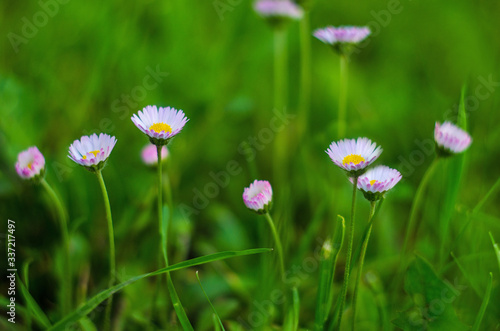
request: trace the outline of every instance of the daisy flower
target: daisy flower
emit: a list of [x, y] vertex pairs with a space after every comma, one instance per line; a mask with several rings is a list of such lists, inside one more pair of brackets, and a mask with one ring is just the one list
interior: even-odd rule
[[258, 0], [254, 6], [255, 11], [261, 16], [265, 18], [274, 18], [297, 19], [301, 19], [303, 15], [303, 9], [295, 3], [289, 0]]
[[106, 134], [102, 133], [98, 136], [94, 133], [92, 136], [82, 136], [80, 140], [75, 140], [69, 148], [69, 153], [68, 157], [77, 163], [85, 167], [89, 170], [94, 172], [102, 169], [115, 145], [116, 141], [115, 137], [112, 137]]
[[270, 206], [272, 202], [272, 189], [271, 185], [268, 181], [260, 180], [255, 180], [250, 186], [244, 189], [243, 196], [243, 200], [245, 204], [248, 208], [253, 210], [260, 214], [263, 214], [269, 211]]
[[[359, 189], [362, 191], [366, 199], [370, 201], [375, 201], [381, 199], [387, 191], [391, 189], [400, 181], [402, 177], [399, 171], [388, 167], [383, 165], [380, 165], [370, 169], [365, 173], [358, 178], [357, 187]], [[353, 178], [350, 178], [351, 183], [353, 182]]]
[[382, 148], [374, 143], [368, 138], [358, 138], [356, 139], [344, 139], [337, 142], [332, 142], [326, 152], [335, 164], [348, 172], [350, 176], [358, 176], [364, 173], [367, 167], [375, 161], [379, 157], [382, 152]]
[[131, 119], [136, 126], [144, 133], [148, 136], [152, 144], [157, 145], [165, 145], [176, 135], [181, 131], [188, 120], [183, 111], [168, 107], [164, 108], [155, 106], [146, 106], [143, 110], [138, 112], [138, 114], [134, 114]]
[[344, 26], [338, 27], [329, 26], [327, 27], [315, 30], [313, 34], [316, 38], [323, 42], [323, 43], [331, 45], [336, 51], [342, 54], [348, 54], [349, 49], [354, 45], [355, 45], [367, 38], [371, 33], [370, 29], [366, 27]]
[[[152, 144], [148, 144], [142, 149], [141, 154], [142, 160], [146, 165], [151, 166], [158, 164], [157, 146], [156, 146]], [[163, 161], [167, 158], [169, 153], [167, 147], [162, 145], [161, 156], [162, 161]]]
[[449, 155], [462, 152], [468, 148], [471, 144], [472, 140], [469, 134], [465, 131], [455, 125], [447, 121], [442, 124], [437, 123], [436, 121], [434, 135], [435, 141], [438, 147], [438, 152], [443, 156]]
[[43, 176], [45, 171], [45, 161], [44, 157], [35, 145], [19, 153], [15, 167], [18, 174], [21, 178], [26, 179], [32, 179], [36, 180]]

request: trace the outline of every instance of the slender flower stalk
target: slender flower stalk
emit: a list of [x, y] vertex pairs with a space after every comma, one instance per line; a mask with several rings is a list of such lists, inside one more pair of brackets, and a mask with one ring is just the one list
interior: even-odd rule
[[410, 237], [414, 230], [417, 215], [422, 203], [424, 193], [428, 183], [436, 168], [440, 158], [453, 156], [455, 154], [464, 152], [470, 145], [472, 141], [472, 139], [468, 133], [449, 122], [445, 122], [440, 125], [437, 121], [435, 125], [434, 136], [437, 154], [424, 176], [418, 187], [411, 209], [410, 215], [402, 251], [401, 252], [403, 258], [408, 248]]
[[[158, 195], [157, 212], [158, 216], [159, 234], [162, 235], [163, 212], [162, 214], [163, 206], [163, 200], [162, 195], [163, 191], [162, 180], [162, 155], [161, 151], [162, 147], [161, 145], [156, 146], [157, 152], [157, 158], [158, 162], [157, 166], [158, 184]], [[169, 266], [167, 250], [167, 246], [168, 242], [166, 235], [165, 238], [161, 238], [162, 242], [161, 243], [161, 247], [163, 247], [163, 255], [165, 264], [165, 268]], [[171, 206], [168, 207], [171, 208]]]
[[411, 208], [409, 220], [407, 226], [406, 232], [400, 256], [399, 265], [397, 272], [396, 280], [393, 284], [395, 294], [398, 288], [399, 289], [403, 281], [404, 276], [403, 272], [407, 265], [405, 260], [410, 243], [410, 239], [415, 230], [418, 211], [421, 209], [421, 205], [423, 201], [424, 194], [426, 190], [427, 186], [435, 171], [439, 162], [439, 157], [435, 157], [428, 169], [426, 171], [417, 189]]
[[366, 168], [370, 165], [379, 157], [382, 152], [382, 148], [367, 138], [358, 138], [356, 139], [344, 139], [336, 142], [332, 142], [326, 152], [334, 164], [344, 170], [351, 179], [353, 187], [350, 226], [350, 230], [343, 284], [337, 307], [336, 316], [334, 316], [334, 322], [330, 324], [330, 329], [336, 330], [340, 329], [343, 311], [345, 303], [349, 280], [352, 254], [352, 250], [354, 235], [355, 211], [356, 191], [358, 187], [358, 178], [367, 172]]
[[[71, 281], [72, 277], [71, 273], [70, 254], [70, 241], [67, 223], [67, 214], [60, 199], [52, 188], [45, 179], [45, 160], [43, 155], [35, 145], [23, 151], [18, 154], [17, 161], [15, 165], [16, 171], [22, 180], [28, 180], [36, 184], [41, 184], [47, 192], [51, 200], [55, 207], [59, 221], [59, 225], [62, 237], [63, 243], [64, 273], [61, 280], [61, 311], [64, 316], [72, 309], [72, 290]], [[25, 279], [26, 286], [28, 286], [28, 279]]]
[[[287, 26], [290, 21], [295, 20], [300, 20], [304, 14], [304, 9], [295, 2], [291, 0], [257, 0], [254, 5], [254, 9], [258, 15], [267, 20], [273, 29], [274, 35], [274, 109], [277, 111], [285, 111], [288, 97], [287, 80], [287, 66], [288, 62], [287, 53]], [[275, 180], [282, 185], [287, 177], [286, 171], [287, 147], [287, 142], [285, 132], [282, 132], [276, 136], [274, 143], [273, 173]]]
[[[97, 170], [96, 175], [98, 179], [102, 194], [105, 207], [107, 224], [108, 231], [109, 251], [109, 278], [108, 287], [112, 287], [115, 283], [116, 271], [115, 250], [114, 233], [112, 217], [110, 205], [106, 187], [102, 175], [101, 170]], [[113, 298], [114, 297], [110, 296], [107, 302], [105, 313], [105, 329], [108, 330], [111, 328], [111, 314]]]
[[[105, 166], [112, 150], [116, 143], [116, 138], [102, 133], [98, 136], [94, 134], [90, 136], [82, 136], [80, 140], [75, 140], [69, 148], [69, 153], [68, 157], [77, 163], [83, 166], [89, 171], [96, 174], [102, 193], [105, 209], [108, 232], [109, 250], [109, 276], [108, 287], [115, 285], [116, 273], [114, 231], [111, 211], [109, 199], [104, 181], [102, 175], [102, 170]], [[112, 295], [107, 301], [105, 313], [104, 326], [104, 330], [109, 330], [111, 326]]]
[[109, 287], [113, 286], [115, 282], [116, 270], [115, 253], [114, 230], [113, 225], [112, 216], [108, 194], [107, 195], [107, 190], [103, 178], [101, 170], [97, 170], [96, 174], [101, 190], [103, 198], [105, 208], [107, 225], [108, 230], [109, 250], [109, 257], [110, 255], [109, 262], [110, 267], [109, 274], [110, 272]]
[[345, 304], [346, 297], [348, 286], [350, 274], [350, 270], [352, 254], [352, 250], [354, 235], [355, 213], [356, 190], [357, 190], [358, 177], [356, 175], [353, 179], [353, 185], [352, 204], [351, 208], [350, 231], [349, 240], [348, 244], [346, 261], [345, 268], [343, 285], [342, 287], [340, 301], [340, 305], [338, 310], [337, 325], [335, 325], [334, 330], [340, 330], [341, 323], [342, 319], [343, 311]]
[[436, 157], [426, 171], [423, 178], [418, 187], [411, 207], [410, 216], [407, 227], [407, 229], [403, 245], [401, 252], [401, 262], [403, 259], [407, 252], [411, 236], [414, 231], [417, 215], [420, 209], [427, 186], [435, 171], [439, 162], [439, 157]]
[[59, 220], [59, 225], [63, 241], [64, 272], [65, 274], [62, 280], [62, 299], [63, 297], [62, 312], [65, 315], [72, 310], [72, 291], [71, 280], [72, 276], [71, 272], [70, 245], [70, 236], [69, 238], [67, 215], [61, 201], [55, 192], [45, 179], [43, 177], [40, 182], [50, 197], [56, 209]]
[[[168, 224], [163, 224], [163, 201], [162, 194], [163, 190], [162, 181], [162, 148], [168, 144], [183, 128], [189, 120], [185, 115], [183, 111], [168, 107], [147, 106], [141, 111], [133, 115], [131, 119], [136, 126], [145, 134], [149, 137], [150, 142], [156, 146], [157, 160], [158, 188], [158, 222], [161, 248], [165, 267], [169, 266], [167, 244], [168, 246]], [[182, 326], [186, 330], [193, 330], [190, 322], [186, 314], [173, 283], [169, 272], [166, 273], [168, 291], [174, 308]], [[172, 208], [171, 201], [171, 193], [169, 196], [169, 213]]]
[[[263, 180], [255, 180], [250, 186], [245, 188], [242, 197], [243, 197], [243, 201], [246, 207], [260, 215], [264, 215], [272, 233], [278, 255], [280, 274], [280, 283], [284, 290], [285, 270], [283, 249], [280, 238], [273, 221], [269, 213], [272, 203], [273, 191], [270, 182]], [[284, 320], [283, 325], [287, 325], [287, 311], [285, 306], [283, 316]], [[285, 301], [288, 302], [288, 295], [285, 296]]]
[[375, 201], [371, 201], [370, 205], [370, 210], [368, 222], [369, 226], [368, 231], [362, 245], [362, 247], [359, 259], [359, 264], [356, 279], [353, 297], [352, 312], [352, 330], [356, 329], [355, 328], [355, 323], [357, 303], [358, 294], [359, 288], [365, 256], [372, 229], [373, 223], [372, 217], [374, 216], [376, 203]]
[[274, 31], [274, 109], [280, 110], [286, 107], [287, 93], [287, 70], [286, 70], [288, 61], [287, 50], [287, 30], [280, 28], [275, 28]]
[[299, 116], [300, 120], [299, 125], [299, 137], [303, 135], [306, 131], [308, 126], [308, 121], [310, 105], [311, 89], [311, 58], [310, 29], [310, 16], [309, 11], [305, 12], [303, 17], [299, 24], [300, 43], [301, 71], [301, 79], [299, 95]]
[[340, 70], [339, 99], [337, 129], [338, 138], [345, 136], [346, 118], [347, 91], [348, 87], [348, 64], [349, 56], [357, 45], [368, 37], [371, 33], [368, 27], [343, 26], [339, 27], [328, 26], [327, 27], [315, 30], [313, 35], [318, 39], [324, 43], [331, 46], [334, 51], [340, 55]]
[[339, 110], [338, 119], [338, 123], [337, 132], [338, 138], [345, 137], [346, 119], [346, 112], [348, 84], [348, 58], [346, 54], [341, 54], [339, 58], [340, 58], [339, 85], [339, 104], [338, 108]]
[[280, 273], [281, 281], [285, 281], [285, 274], [284, 259], [283, 250], [280, 238], [273, 221], [269, 213], [268, 212], [264, 214], [264, 215], [272, 232], [276, 247], [280, 264]]
[[[288, 61], [287, 52], [287, 32], [285, 28], [276, 27], [274, 30], [274, 109], [277, 111], [282, 111], [286, 109], [288, 95], [287, 82], [287, 65]], [[286, 177], [286, 137], [285, 132], [279, 132], [274, 141], [274, 154], [273, 171], [274, 177], [278, 184], [282, 183]]]

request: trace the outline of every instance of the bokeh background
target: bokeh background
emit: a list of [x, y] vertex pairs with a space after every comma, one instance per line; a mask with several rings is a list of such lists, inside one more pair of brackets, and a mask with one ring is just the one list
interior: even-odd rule
[[[131, 115], [149, 104], [182, 108], [191, 120], [170, 145], [165, 175], [170, 179], [175, 209], [170, 236], [170, 253], [174, 262], [219, 251], [271, 246], [264, 220], [246, 209], [241, 198], [243, 188], [256, 178], [270, 180], [274, 187], [274, 215], [285, 243], [287, 265], [302, 265], [332, 232], [337, 213], [349, 217], [351, 187], [344, 174], [333, 165], [324, 151], [337, 136], [331, 128], [337, 118], [339, 57], [311, 35], [311, 95], [307, 124], [301, 116], [292, 116], [280, 134], [286, 142], [286, 179], [277, 188], [273, 172], [274, 139], [258, 138], [273, 116], [273, 33], [269, 25], [254, 13], [250, 0], [190, 1], [40, 1], [1, 1], [0, 6], [0, 192], [1, 233], [6, 233], [8, 218], [16, 221], [17, 266], [30, 261], [30, 292], [52, 321], [57, 321], [57, 274], [60, 267], [60, 237], [54, 213], [42, 188], [22, 181], [14, 172], [17, 153], [35, 144], [46, 157], [47, 179], [55, 188], [69, 210], [75, 286], [79, 288], [81, 301], [106, 287], [107, 247], [104, 207], [96, 178], [67, 158], [68, 145], [83, 135], [101, 131], [115, 136], [118, 141], [103, 172], [114, 218], [119, 276], [122, 280], [157, 268], [157, 226], [155, 213], [156, 173], [141, 163], [140, 150], [149, 141], [130, 121]], [[332, 25], [369, 25], [374, 33], [349, 62], [349, 81], [347, 137], [367, 136], [385, 149], [378, 162], [399, 169], [405, 177], [388, 196], [378, 216], [366, 258], [365, 271], [371, 278], [362, 284], [359, 314], [360, 330], [394, 329], [390, 321], [401, 311], [412, 306], [412, 297], [402, 289], [389, 289], [396, 275], [400, 251], [415, 191], [434, 156], [432, 138], [435, 121], [456, 120], [461, 88], [465, 84], [467, 127], [475, 141], [463, 157], [441, 162], [428, 190], [419, 220], [415, 251], [427, 260], [441, 278], [461, 289], [451, 303], [461, 323], [472, 326], [493, 271], [493, 290], [481, 329], [494, 331], [500, 327], [499, 268], [488, 232], [500, 242], [500, 215], [498, 195], [493, 194], [476, 214], [470, 214], [499, 177], [500, 101], [500, 38], [498, 34], [499, 1], [465, 1], [318, 1], [309, 4], [311, 29]], [[199, 270], [203, 284], [229, 329], [243, 323], [254, 309], [265, 268], [257, 255], [185, 270], [173, 275], [181, 299], [197, 331], [212, 329], [211, 312], [196, 282], [195, 270]], [[152, 279], [129, 287], [117, 297], [120, 328], [141, 329], [149, 323], [148, 314], [155, 283]], [[293, 22], [288, 25], [288, 114], [297, 115], [301, 87], [299, 23]], [[305, 329], [313, 327], [318, 268], [291, 273], [297, 277], [301, 303], [300, 326]], [[355, 243], [359, 242], [367, 218], [369, 205], [359, 194]], [[341, 251], [334, 286], [341, 288], [345, 250]], [[2, 277], [1, 296], [6, 297], [6, 277]], [[472, 217], [472, 221], [457, 242], [457, 235]], [[1, 314], [0, 326], [13, 328]], [[229, 163], [238, 170], [225, 177]], [[254, 154], [244, 150], [245, 144], [253, 145]], [[98, 324], [99, 312], [89, 316]], [[305, 124], [305, 134], [297, 132]], [[456, 260], [447, 252], [453, 250]]]

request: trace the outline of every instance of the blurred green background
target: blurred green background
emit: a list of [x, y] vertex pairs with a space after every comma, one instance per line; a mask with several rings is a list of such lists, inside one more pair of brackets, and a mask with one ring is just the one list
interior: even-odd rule
[[[273, 119], [273, 38], [272, 29], [254, 13], [251, 1], [81, 1], [1, 1], [0, 8], [0, 196], [1, 232], [5, 234], [8, 218], [16, 221], [18, 266], [30, 259], [30, 292], [50, 317], [57, 321], [57, 270], [59, 262], [60, 234], [46, 196], [41, 188], [22, 181], [14, 172], [17, 153], [35, 144], [46, 157], [47, 180], [55, 187], [69, 210], [75, 287], [89, 277], [88, 294], [92, 295], [105, 288], [107, 271], [105, 215], [98, 184], [94, 176], [67, 158], [68, 146], [77, 138], [97, 131], [112, 134], [118, 141], [103, 172], [114, 218], [119, 276], [122, 280], [157, 268], [155, 198], [155, 173], [141, 163], [140, 151], [148, 139], [130, 122], [131, 115], [149, 104], [181, 108], [191, 120], [170, 145], [166, 171], [172, 186], [175, 210], [170, 241], [173, 262], [218, 251], [272, 246], [260, 233], [267, 232], [263, 218], [246, 210], [241, 198], [243, 188], [256, 178], [274, 181], [272, 168], [274, 142], [263, 143], [258, 135]], [[364, 270], [381, 285], [379, 292], [363, 284], [358, 317], [360, 329], [375, 330], [397, 316], [397, 312], [411, 306], [411, 297], [401, 289], [390, 292], [415, 191], [433, 156], [432, 136], [435, 121], [455, 120], [461, 87], [466, 82], [467, 122], [474, 143], [464, 156], [463, 170], [455, 173], [456, 159], [442, 162], [426, 196], [415, 250], [432, 264], [438, 274], [452, 284], [466, 286], [452, 303], [462, 323], [472, 326], [486, 289], [489, 272], [493, 272], [493, 290], [481, 329], [500, 329], [499, 268], [488, 232], [500, 242], [500, 214], [498, 195], [493, 195], [473, 217], [470, 213], [499, 177], [500, 101], [500, 38], [498, 34], [499, 1], [493, 1], [333, 1], [317, 0], [310, 5], [311, 30], [328, 25], [369, 25], [374, 33], [349, 63], [348, 137], [367, 136], [385, 149], [378, 162], [399, 169], [405, 177], [388, 196], [377, 219]], [[311, 35], [311, 99], [307, 129], [303, 136], [296, 134], [302, 118], [294, 116], [281, 134], [287, 138], [287, 178], [281, 187], [274, 186], [275, 214], [286, 248], [287, 265], [300, 265], [331, 233], [337, 213], [349, 217], [350, 184], [323, 151], [338, 137], [329, 129], [337, 117], [339, 57]], [[248, 321], [264, 270], [258, 255], [200, 267], [200, 277], [222, 318], [228, 321]], [[141, 329], [146, 323], [155, 281], [143, 281], [118, 294], [120, 325], [126, 329]], [[197, 331], [212, 328], [210, 310], [196, 282], [194, 267], [173, 275], [180, 297]], [[288, 114], [297, 114], [300, 91], [300, 59], [299, 22], [288, 25]], [[301, 274], [298, 286], [301, 299], [301, 328], [312, 328], [317, 284], [317, 269]], [[355, 244], [359, 242], [368, 214], [368, 203], [359, 195]], [[225, 170], [232, 163], [239, 170], [220, 186], [212, 176]], [[251, 142], [256, 136], [255, 157], [248, 160], [242, 146]], [[345, 250], [341, 251], [335, 281], [340, 288]], [[470, 217], [474, 219], [457, 244], [455, 239]], [[375, 307], [382, 295], [388, 320]], [[447, 253], [451, 248], [464, 270]], [[218, 192], [204, 193], [214, 182]], [[2, 277], [2, 296], [6, 296], [6, 283]], [[90, 317], [98, 322], [99, 313]]]

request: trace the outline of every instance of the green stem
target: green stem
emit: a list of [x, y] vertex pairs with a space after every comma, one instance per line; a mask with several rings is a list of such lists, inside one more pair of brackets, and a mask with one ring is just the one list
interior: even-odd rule
[[[163, 222], [162, 193], [163, 189], [162, 182], [162, 159], [161, 154], [162, 146], [157, 145], [157, 152], [158, 164], [157, 168], [158, 172], [158, 218], [162, 250], [165, 267], [169, 266], [167, 247], [168, 243], [168, 221], [165, 225]], [[175, 311], [184, 330], [193, 330], [193, 329], [183, 307], [173, 283], [170, 272], [166, 273], [168, 291]], [[169, 209], [170, 216], [172, 214], [170, 210], [174, 207], [170, 204]], [[171, 203], [170, 196], [168, 201]]]
[[65, 278], [63, 275], [62, 286], [62, 294], [63, 302], [61, 307], [63, 316], [65, 316], [71, 310], [72, 306], [71, 272], [70, 255], [70, 242], [68, 229], [67, 222], [67, 215], [62, 204], [60, 200], [55, 192], [45, 179], [42, 179], [41, 182], [42, 185], [47, 192], [56, 208], [59, 220], [59, 224], [62, 237], [63, 241], [64, 251], [63, 255], [64, 261], [64, 266]]
[[[162, 146], [157, 145], [157, 155], [158, 161], [157, 166], [158, 190], [158, 194], [157, 209], [158, 219], [159, 233], [161, 237], [161, 245], [162, 251], [165, 267], [169, 266], [167, 250], [167, 246], [168, 242], [167, 239], [167, 235], [163, 235], [162, 227], [163, 221], [163, 199], [162, 195], [163, 191], [162, 180], [163, 176], [162, 175], [162, 158], [161, 154]], [[165, 232], [168, 233], [168, 228]]]
[[344, 278], [340, 300], [340, 305], [338, 311], [338, 315], [337, 322], [333, 330], [340, 330], [341, 323], [342, 319], [343, 311], [345, 303], [348, 286], [350, 273], [350, 268], [352, 255], [352, 251], [354, 235], [355, 213], [355, 205], [357, 188], [358, 178], [356, 175], [353, 180], [353, 188], [352, 201], [351, 212], [350, 229], [350, 233], [345, 269]]
[[423, 179], [420, 183], [416, 193], [415, 198], [412, 205], [406, 233], [402, 251], [401, 252], [401, 258], [403, 259], [406, 254], [406, 251], [408, 248], [409, 241], [415, 226], [416, 221], [418, 212], [420, 210], [424, 195], [426, 187], [434, 172], [440, 158], [436, 157], [431, 164], [424, 175]]
[[[287, 90], [287, 53], [286, 49], [287, 43], [287, 33], [285, 29], [275, 28], [274, 33], [274, 107], [275, 111], [281, 111], [286, 110]], [[282, 130], [281, 132], [277, 132], [274, 141], [274, 149], [273, 172], [276, 183], [278, 186], [283, 183], [286, 176], [285, 162], [286, 156], [286, 130]]]
[[276, 110], [280, 110], [286, 106], [287, 94], [287, 79], [286, 74], [287, 62], [288, 62], [286, 49], [287, 43], [287, 33], [285, 29], [276, 28], [274, 31], [274, 106]]
[[[105, 207], [107, 224], [108, 229], [109, 251], [109, 261], [110, 265], [109, 276], [109, 287], [113, 286], [115, 282], [116, 269], [115, 260], [115, 250], [114, 233], [112, 217], [108, 194], [106, 188], [101, 171], [99, 169], [96, 173], [99, 182], [103, 197]], [[105, 313], [105, 329], [109, 330], [111, 326], [112, 296], [110, 296], [107, 303]]]
[[415, 230], [415, 224], [417, 217], [418, 211], [420, 210], [425, 190], [436, 168], [440, 158], [436, 156], [424, 175], [417, 189], [412, 205], [410, 213], [410, 217], [408, 223], [405, 237], [402, 250], [401, 251], [400, 259], [395, 281], [393, 284], [393, 292], [395, 296], [398, 292], [404, 277], [403, 272], [406, 267], [406, 256], [410, 239]]
[[265, 213], [264, 215], [271, 229], [275, 243], [280, 263], [280, 270], [281, 282], [282, 282], [286, 279], [285, 277], [284, 258], [282, 246], [281, 241], [278, 234], [273, 221], [269, 213]]
[[309, 12], [305, 12], [304, 16], [300, 21], [300, 45], [301, 67], [301, 80], [299, 100], [299, 116], [300, 120], [299, 125], [299, 136], [303, 135], [307, 128], [311, 89], [311, 51], [310, 42], [311, 38], [310, 25], [310, 16]]
[[347, 55], [340, 55], [340, 85], [339, 102], [338, 125], [338, 138], [340, 139], [345, 136], [346, 120], [346, 107], [347, 101], [348, 79], [348, 59]]
[[368, 231], [362, 245], [361, 253], [359, 259], [359, 263], [353, 297], [352, 320], [352, 330], [356, 329], [355, 328], [356, 307], [359, 288], [366, 252], [373, 224], [373, 217], [375, 212], [375, 208], [376, 204], [375, 201], [371, 201], [371, 205], [369, 217], [368, 221], [369, 225]]

